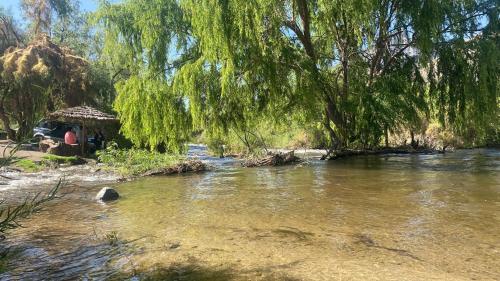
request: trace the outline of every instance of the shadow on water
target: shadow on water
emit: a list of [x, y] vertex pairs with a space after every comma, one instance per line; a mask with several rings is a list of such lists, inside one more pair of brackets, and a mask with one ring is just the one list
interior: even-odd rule
[[[131, 240], [118, 239], [113, 233], [95, 240], [93, 243], [88, 241], [71, 249], [67, 249], [60, 252], [47, 251], [44, 247], [38, 246], [27, 241], [20, 241], [8, 248], [0, 247], [0, 270], [0, 281], [15, 280], [147, 280], [165, 280], [218, 281], [241, 280], [246, 277], [250, 280], [267, 280], [294, 281], [299, 280], [279, 271], [287, 271], [301, 262], [300, 260], [281, 264], [276, 264], [248, 269], [243, 269], [237, 264], [220, 264], [213, 266], [192, 256], [183, 262], [175, 262], [168, 264], [158, 264], [139, 269], [133, 261], [135, 255], [141, 255], [144, 250], [135, 243], [140, 242], [149, 237], [143, 237]], [[279, 229], [275, 232], [285, 235], [298, 235], [295, 230]], [[300, 233], [299, 238], [303, 235], [310, 235]], [[174, 249], [180, 246], [176, 245]]]
[[167, 281], [180, 280], [206, 281], [225, 280], [231, 280], [233, 279], [231, 270], [226, 268], [218, 269], [214, 269], [200, 265], [196, 263], [190, 263], [186, 264], [173, 264], [167, 267], [157, 267], [151, 270], [143, 271], [135, 271], [132, 273], [120, 273], [108, 280], [122, 280], [126, 279], [133, 280], [163, 280]]
[[[266, 268], [262, 268], [250, 270], [238, 270], [228, 266], [209, 267], [201, 264], [193, 258], [190, 262], [184, 263], [175, 263], [165, 267], [160, 266], [144, 271], [136, 270], [132, 273], [119, 273], [108, 279], [109, 280], [132, 280], [171, 281], [186, 280], [195, 281], [222, 281], [241, 280], [241, 276], [247, 276], [251, 280], [288, 281], [298, 281], [299, 279], [294, 278], [273, 272], [274, 266]], [[281, 266], [282, 269], [293, 265], [293, 263], [289, 265], [287, 264]]]
[[78, 247], [72, 251], [67, 251], [59, 253], [50, 253], [42, 248], [26, 244], [10, 248], [7, 258], [5, 269], [8, 271], [0, 275], [0, 280], [38, 280], [42, 277], [47, 280], [77, 280], [83, 278], [83, 280], [103, 280], [112, 275], [117, 271], [108, 265], [111, 260], [123, 254], [122, 249], [105, 244], [87, 245]]

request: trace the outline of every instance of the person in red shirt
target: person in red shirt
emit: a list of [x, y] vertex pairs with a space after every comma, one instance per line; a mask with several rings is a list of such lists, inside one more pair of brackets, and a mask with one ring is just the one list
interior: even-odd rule
[[65, 134], [64, 138], [65, 144], [72, 145], [76, 144], [77, 143], [77, 139], [76, 135], [72, 130], [72, 128], [68, 128], [66, 133]]

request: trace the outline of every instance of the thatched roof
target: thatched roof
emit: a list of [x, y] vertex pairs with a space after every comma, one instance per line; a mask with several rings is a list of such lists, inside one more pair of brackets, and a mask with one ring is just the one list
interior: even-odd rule
[[59, 110], [52, 113], [49, 116], [50, 119], [73, 123], [97, 124], [118, 122], [117, 118], [114, 116], [100, 111], [94, 108], [87, 106], [79, 106], [75, 107], [69, 108]]

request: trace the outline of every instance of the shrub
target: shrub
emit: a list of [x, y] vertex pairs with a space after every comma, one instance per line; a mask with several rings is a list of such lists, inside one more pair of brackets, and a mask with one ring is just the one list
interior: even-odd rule
[[42, 170], [43, 170], [44, 167], [42, 165], [38, 164], [32, 160], [28, 159], [20, 159], [14, 161], [14, 166], [15, 166], [21, 169], [25, 172], [30, 172], [28, 173], [34, 172], [38, 172]]
[[125, 176], [130, 176], [139, 175], [154, 169], [170, 167], [177, 164], [185, 159], [183, 156], [162, 153], [141, 149], [134, 148], [125, 150], [126, 149], [120, 149], [115, 145], [111, 144], [104, 150], [97, 152], [99, 161], [107, 166]]

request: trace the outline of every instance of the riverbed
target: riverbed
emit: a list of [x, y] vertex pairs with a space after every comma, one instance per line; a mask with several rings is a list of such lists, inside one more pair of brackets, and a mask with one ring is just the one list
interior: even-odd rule
[[362, 156], [332, 161], [322, 161], [312, 158], [299, 166], [243, 168], [236, 161], [205, 159], [215, 168], [205, 173], [145, 178], [111, 185], [122, 195], [118, 201], [106, 204], [96, 202], [93, 197], [102, 186], [97, 178], [94, 183], [82, 185], [76, 179], [66, 187], [62, 198], [50, 203], [44, 211], [23, 222], [24, 227], [10, 232], [7, 239], [1, 243], [12, 248], [8, 271], [0, 275], [0, 280], [138, 280], [148, 278], [155, 280], [498, 280], [500, 276], [500, 150], [474, 149], [436, 155], [404, 155]]

